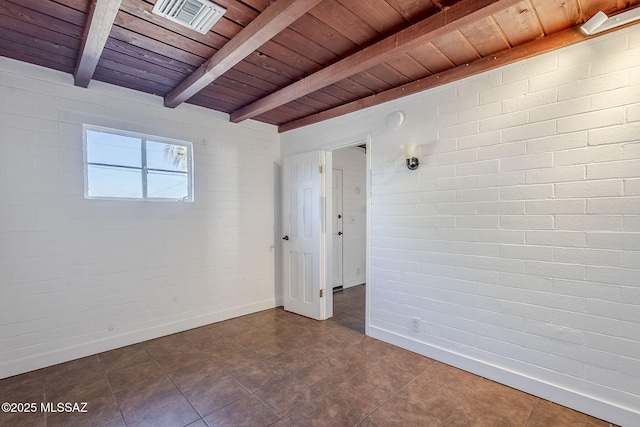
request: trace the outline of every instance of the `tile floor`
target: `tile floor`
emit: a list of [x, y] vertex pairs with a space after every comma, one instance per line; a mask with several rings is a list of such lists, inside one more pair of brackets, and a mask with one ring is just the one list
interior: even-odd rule
[[276, 308], [65, 363], [0, 381], [0, 402], [88, 402], [87, 413], [62, 413], [0, 414], [0, 426], [71, 426], [75, 427], [96, 426], [210, 427], [215, 426], [385, 426], [493, 426], [551, 427], [556, 426], [610, 426], [602, 421], [379, 341], [364, 336], [364, 285], [334, 294], [334, 319], [320, 323]]

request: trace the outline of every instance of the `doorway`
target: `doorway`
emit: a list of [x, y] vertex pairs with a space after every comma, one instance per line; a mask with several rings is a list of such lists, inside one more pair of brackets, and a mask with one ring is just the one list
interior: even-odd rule
[[[371, 137], [367, 135], [365, 140], [355, 143], [337, 145], [314, 151], [288, 155], [283, 158], [281, 175], [282, 261], [283, 305], [286, 310], [319, 320], [333, 317], [333, 277], [342, 281], [342, 289], [363, 285], [370, 276], [370, 235], [371, 231], [370, 196], [370, 179], [371, 157], [369, 150]], [[334, 153], [337, 161], [336, 168], [342, 171], [343, 204], [341, 218], [342, 233], [342, 267], [334, 275], [333, 264], [333, 229], [338, 226], [332, 221], [333, 209], [333, 177]], [[365, 298], [360, 307], [364, 314], [365, 331], [369, 314], [367, 308], [370, 293], [366, 286], [361, 287]], [[348, 210], [344, 203], [354, 198], [359, 198], [362, 202], [354, 209]], [[343, 154], [358, 157], [357, 168], [342, 159]], [[355, 184], [351, 181], [353, 173], [358, 176]], [[347, 239], [351, 246], [347, 248]]]
[[332, 234], [332, 248], [333, 320], [347, 327], [364, 333], [365, 312], [367, 203], [366, 190], [367, 186], [366, 177], [367, 164], [366, 155], [366, 145], [359, 145], [332, 150]]

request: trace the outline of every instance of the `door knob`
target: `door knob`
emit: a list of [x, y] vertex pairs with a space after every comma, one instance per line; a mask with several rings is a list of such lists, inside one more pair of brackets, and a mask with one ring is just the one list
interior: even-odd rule
[[340, 231], [336, 234], [338, 234], [340, 236], [344, 233]]
[[340, 213], [338, 216], [338, 219], [341, 219], [342, 217], [342, 216]]
[[281, 239], [289, 241], [287, 240], [289, 240], [289, 236], [287, 235], [286, 235]]

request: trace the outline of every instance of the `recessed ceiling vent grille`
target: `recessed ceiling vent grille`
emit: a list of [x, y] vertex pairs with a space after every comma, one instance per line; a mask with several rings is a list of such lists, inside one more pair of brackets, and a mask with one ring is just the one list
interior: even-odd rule
[[213, 26], [225, 13], [226, 9], [218, 5], [206, 0], [158, 0], [154, 6], [152, 12], [173, 21], [204, 34], [206, 34]]

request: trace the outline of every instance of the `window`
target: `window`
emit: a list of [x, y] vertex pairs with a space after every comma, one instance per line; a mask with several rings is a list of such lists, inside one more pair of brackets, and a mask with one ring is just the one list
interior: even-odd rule
[[192, 164], [192, 143], [168, 139], [85, 125], [84, 130], [85, 176], [85, 198], [103, 198], [182, 201], [193, 201]]

